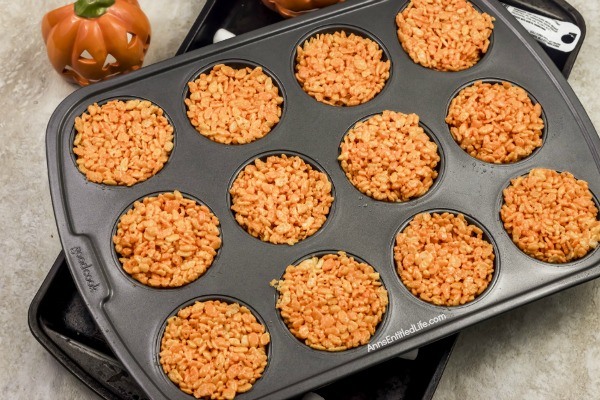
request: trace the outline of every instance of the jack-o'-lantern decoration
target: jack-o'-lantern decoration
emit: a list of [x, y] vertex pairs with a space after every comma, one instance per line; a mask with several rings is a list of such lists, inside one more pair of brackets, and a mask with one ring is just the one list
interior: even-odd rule
[[345, 0], [262, 0], [265, 5], [274, 10], [286, 18], [293, 17], [303, 14], [310, 11], [344, 1]]
[[54, 68], [65, 78], [73, 80], [83, 86], [105, 79], [114, 75], [135, 70], [141, 67], [150, 43], [151, 32], [150, 23], [136, 0], [79, 0], [72, 4], [64, 6], [49, 12], [44, 17], [42, 23], [42, 34], [47, 47], [48, 56]]

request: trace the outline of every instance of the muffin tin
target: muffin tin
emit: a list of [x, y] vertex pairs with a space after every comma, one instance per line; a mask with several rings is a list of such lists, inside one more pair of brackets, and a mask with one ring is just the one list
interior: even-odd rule
[[[79, 90], [58, 106], [48, 126], [47, 149], [50, 185], [58, 228], [71, 272], [88, 308], [116, 355], [151, 398], [190, 399], [161, 372], [157, 353], [166, 317], [197, 298], [230, 298], [248, 305], [266, 325], [272, 338], [267, 369], [251, 391], [236, 398], [279, 399], [296, 395], [448, 335], [481, 320], [600, 275], [600, 252], [594, 251], [579, 261], [561, 265], [544, 264], [525, 255], [512, 243], [500, 220], [501, 192], [512, 178], [539, 166], [569, 172], [589, 183], [592, 194], [600, 194], [600, 140], [576, 96], [547, 56], [497, 1], [473, 0], [474, 5], [496, 18], [491, 48], [476, 66], [461, 72], [447, 73], [430, 70], [412, 63], [398, 42], [394, 17], [408, 1], [370, 0], [341, 4], [183, 55], [125, 76]], [[343, 250], [365, 260], [379, 272], [391, 298], [388, 309], [370, 345], [334, 354], [308, 348], [290, 335], [275, 308], [276, 294], [269, 282], [280, 277], [289, 264], [317, 252]], [[212, 267], [198, 280], [179, 289], [152, 289], [127, 278], [115, 258], [111, 237], [119, 216], [135, 201], [152, 194], [176, 189], [204, 203], [220, 218], [223, 245]], [[495, 243], [497, 271], [485, 295], [466, 305], [450, 308], [433, 306], [412, 296], [398, 279], [393, 261], [393, 238], [402, 225], [420, 211], [452, 210], [480, 223]], [[335, 200], [326, 224], [314, 235], [293, 246], [267, 244], [248, 235], [236, 222], [229, 208], [228, 189], [241, 166], [262, 154], [273, 153], [296, 153], [324, 168], [334, 185]], [[175, 129], [175, 148], [161, 173], [131, 187], [111, 187], [88, 182], [77, 169], [72, 154], [73, 122], [91, 103], [133, 97], [147, 99], [164, 109]], [[419, 199], [397, 204], [376, 201], [362, 194], [347, 180], [337, 160], [341, 140], [349, 128], [361, 119], [386, 109], [417, 114], [439, 145], [443, 161], [440, 173], [429, 193]], [[491, 165], [472, 158], [457, 146], [443, 120], [454, 92], [475, 80], [505, 79], [522, 87], [543, 105], [547, 125], [543, 147], [527, 159], [511, 165]], [[228, 146], [215, 143], [197, 133], [186, 118], [184, 101], [188, 81], [211, 64], [241, 62], [260, 64], [276, 78], [284, 97], [282, 119], [268, 136], [247, 145]], [[295, 45], [316, 32], [353, 28], [382, 43], [392, 62], [392, 73], [383, 91], [371, 101], [355, 107], [341, 108], [318, 103], [301, 89], [294, 76]]]

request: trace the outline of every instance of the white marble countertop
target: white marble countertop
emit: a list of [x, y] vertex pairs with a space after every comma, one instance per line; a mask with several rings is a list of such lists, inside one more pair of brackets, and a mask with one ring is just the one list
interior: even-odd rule
[[[64, 82], [52, 69], [47, 59], [40, 31], [40, 22], [44, 13], [69, 2], [65, 0], [0, 0], [0, 133], [2, 140], [0, 147], [0, 253], [2, 257], [0, 287], [0, 397], [8, 399], [91, 399], [98, 397], [65, 369], [35, 341], [27, 326], [27, 312], [29, 305], [61, 248], [56, 230], [48, 187], [45, 154], [45, 128], [53, 109], [77, 87]], [[600, 397], [600, 319], [598, 308], [600, 301], [600, 281], [596, 280], [565, 291], [466, 329], [461, 335], [435, 396], [436, 400], [493, 398], [498, 399], [590, 399]], [[587, 23], [587, 37], [569, 80], [596, 127], [600, 129], [600, 89], [598, 67], [600, 46], [600, 2], [586, 0], [570, 0], [571, 4], [582, 13]], [[153, 27], [153, 39], [145, 64], [168, 58], [173, 55], [204, 4], [203, 0], [191, 1], [175, 0], [170, 2], [139, 0]]]

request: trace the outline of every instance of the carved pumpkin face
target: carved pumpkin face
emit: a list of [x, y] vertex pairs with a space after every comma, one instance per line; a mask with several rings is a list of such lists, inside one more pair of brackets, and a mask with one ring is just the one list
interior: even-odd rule
[[150, 43], [151, 31], [149, 22], [136, 0], [80, 0], [75, 3], [51, 11], [44, 16], [42, 23], [42, 34], [47, 47], [48, 56], [54, 68], [67, 79], [71, 79], [83, 86], [93, 83], [114, 75], [135, 70], [140, 68]]
[[300, 15], [309, 11], [327, 6], [344, 1], [345, 0], [262, 0], [265, 5], [281, 14], [283, 16], [288, 18]]

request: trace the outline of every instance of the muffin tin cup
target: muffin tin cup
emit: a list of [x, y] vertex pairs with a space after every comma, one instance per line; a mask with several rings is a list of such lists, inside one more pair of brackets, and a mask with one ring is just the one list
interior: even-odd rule
[[[156, 342], [166, 318], [180, 305], [205, 296], [223, 296], [241, 301], [262, 317], [271, 336], [269, 365], [260, 381], [250, 392], [237, 396], [241, 399], [279, 399], [294, 396], [451, 334], [470, 325], [552, 293], [600, 276], [600, 252], [595, 251], [577, 262], [557, 268], [532, 259], [517, 249], [504, 230], [498, 213], [498, 200], [509, 179], [539, 166], [567, 172], [588, 182], [592, 193], [600, 193], [600, 139], [571, 88], [539, 46], [498, 1], [474, 0], [474, 5], [496, 17], [493, 48], [474, 68], [449, 74], [428, 70], [411, 62], [397, 39], [394, 17], [400, 5], [394, 0], [368, 0], [348, 3], [264, 28], [82, 89], [71, 95], [57, 108], [48, 125], [46, 144], [50, 187], [59, 234], [75, 283], [111, 348], [151, 399], [191, 399], [166, 379], [157, 364]], [[291, 336], [279, 319], [269, 281], [280, 278], [285, 267], [307, 255], [325, 249], [341, 249], [364, 258], [379, 272], [389, 294], [388, 311], [376, 335], [367, 346], [336, 354], [311, 350]], [[133, 202], [150, 194], [176, 190], [201, 200], [219, 219], [223, 244], [214, 263], [200, 279], [176, 290], [150, 290], [126, 277], [115, 263], [111, 235], [120, 214]], [[478, 221], [493, 239], [499, 264], [491, 287], [475, 301], [463, 307], [436, 307], [420, 301], [400, 285], [389, 244], [403, 222], [420, 212], [439, 209], [460, 211]], [[335, 190], [334, 206], [325, 225], [314, 235], [292, 246], [277, 246], [257, 240], [240, 228], [229, 209], [228, 188], [242, 164], [272, 151], [302, 154], [320, 166], [328, 175]], [[177, 144], [162, 172], [127, 189], [87, 183], [71, 160], [73, 121], [96, 101], [139, 96], [161, 106], [174, 126]], [[339, 144], [349, 128], [358, 120], [386, 109], [418, 114], [439, 142], [444, 161], [442, 173], [436, 180], [435, 188], [419, 199], [403, 203], [382, 203], [358, 192], [347, 179], [338, 162]], [[445, 124], [446, 108], [456, 90], [478, 79], [505, 79], [527, 89], [543, 106], [547, 124], [544, 145], [535, 155], [513, 165], [492, 165], [475, 160], [456, 145]], [[228, 146], [206, 140], [190, 125], [182, 103], [189, 79], [200, 71], [225, 60], [243, 60], [260, 65], [276, 77], [285, 95], [284, 115], [274, 131], [259, 140], [242, 146]], [[371, 101], [354, 107], [328, 107], [302, 92], [290, 63], [299, 41], [325, 26], [357, 26], [384, 44], [392, 61], [390, 77], [383, 91]]]
[[[397, 283], [418, 302], [432, 307], [432, 309], [449, 308], [456, 310], [464, 307], [468, 307], [481, 300], [491, 291], [496, 282], [499, 275], [499, 267], [501, 264], [497, 246], [492, 236], [484, 225], [471, 216], [460, 211], [449, 209], [432, 209], [420, 211], [411, 216], [403, 222], [393, 236], [391, 246], [391, 252], [392, 262], [396, 275], [395, 283]], [[415, 295], [406, 286], [397, 272], [397, 265], [395, 258], [394, 249], [396, 245], [396, 239], [397, 235], [405, 230], [417, 215], [422, 213], [437, 214], [449, 213], [456, 217], [460, 214], [464, 215], [465, 221], [470, 225], [474, 225], [483, 231], [482, 239], [486, 241], [492, 245], [494, 257], [493, 265], [494, 267], [491, 280], [481, 294], [477, 295], [474, 299], [464, 304], [453, 306], [449, 306], [437, 305], [431, 302], [426, 301]]]
[[[133, 186], [151, 179], [162, 172], [162, 170], [168, 166], [171, 155], [175, 150], [177, 143], [177, 131], [173, 122], [168, 113], [157, 103], [147, 98], [141, 97], [129, 96], [122, 96], [103, 98], [93, 101], [101, 107], [112, 101], [118, 101], [127, 102], [133, 100], [148, 101], [163, 111], [163, 116], [171, 127], [173, 127], [173, 148], [169, 154], [168, 158], [161, 169], [149, 177], [144, 180], [136, 182]], [[73, 127], [70, 134], [71, 160], [78, 170], [77, 161], [79, 157], [75, 154], [73, 150], [75, 146], [74, 143], [76, 137], [78, 133], [74, 126]], [[118, 185], [108, 185], [104, 183], [89, 181], [83, 172], [79, 171], [82, 176], [87, 182], [107, 188], [128, 188], [128, 186], [120, 184]], [[87, 114], [87, 107], [79, 116], [85, 112]], [[93, 103], [88, 104], [92, 105]]]
[[[512, 243], [515, 250], [520, 252], [531, 260], [539, 264], [540, 263], [551, 268], [569, 268], [583, 262], [588, 258], [594, 256], [594, 254], [599, 252], [600, 246], [590, 249], [583, 257], [563, 263], [553, 263], [541, 260], [530, 255], [518, 247], [518, 245], [512, 240], [512, 236], [505, 228], [503, 233]], [[507, 179], [499, 193], [496, 203], [496, 208], [499, 222], [504, 229], [504, 224], [501, 217], [501, 210], [505, 203], [504, 200], [504, 190], [510, 187], [513, 179], [520, 177], [524, 178], [528, 176], [531, 170], [531, 169], [524, 171], [518, 169], [519, 173]], [[595, 218], [600, 221], [600, 202], [594, 192], [589, 189], [592, 196], [592, 200], [599, 212]], [[575, 180], [580, 180], [580, 177], [574, 176]], [[569, 171], [555, 171], [559, 173], [566, 172], [571, 172]], [[545, 165], [541, 165], [540, 168], [546, 168]]]
[[[493, 78], [478, 78], [459, 87], [451, 96], [446, 107], [446, 117], [449, 113], [451, 103], [459, 94], [463, 90], [474, 85], [478, 81], [491, 84], [501, 84], [505, 82], [522, 89], [526, 92], [533, 105], [540, 104], [542, 108], [541, 118], [544, 124], [544, 127], [541, 133], [542, 145], [536, 148], [528, 155], [519, 160], [508, 163], [491, 163], [477, 158], [469, 154], [462, 148], [460, 149], [477, 161], [491, 165], [501, 166], [505, 165], [514, 166], [524, 162], [530, 158], [535, 157], [536, 155], [545, 144], [548, 128], [548, 120], [544, 109], [544, 105], [539, 102], [534, 95], [525, 88], [514, 82], [508, 80]], [[451, 132], [450, 125], [446, 124], [445, 133], [453, 137]], [[455, 144], [460, 148], [460, 144], [455, 140]]]
[[[284, 267], [280, 275], [276, 280], [283, 280], [286, 271], [289, 266], [297, 266], [304, 261], [315, 257], [319, 258], [331, 254], [336, 255], [340, 252], [344, 252], [347, 256], [352, 258], [359, 263], [363, 263], [372, 267], [377, 274], [379, 271], [362, 258], [354, 254], [346, 252], [342, 249], [338, 250], [318, 250], [304, 256]], [[350, 352], [356, 352], [360, 354], [361, 350], [368, 345], [362, 345], [339, 351], [333, 351], [317, 349], [313, 348], [306, 344], [304, 340], [296, 337], [291, 331], [284, 320], [279, 309], [276, 310], [279, 317], [279, 323], [287, 332], [289, 336], [294, 339], [302, 346], [310, 351], [334, 355], [337, 354], [344, 354]], [[375, 331], [371, 337], [371, 342], [379, 340], [388, 323], [388, 315], [391, 315], [389, 301], [381, 320], [377, 325]], [[275, 307], [280, 295], [278, 291], [274, 289], [274, 298], [273, 307]], [[389, 292], [387, 283], [382, 279], [380, 273], [380, 281], [382, 285], [388, 292], [388, 301], [389, 299]]]
[[[252, 307], [238, 299], [227, 296], [219, 295], [208, 295], [197, 298], [191, 299], [180, 305], [175, 309], [164, 319], [159, 332], [155, 340], [155, 366], [163, 376], [163, 384], [172, 386], [170, 391], [174, 395], [179, 392], [185, 395], [174, 382], [171, 381], [165, 372], [160, 362], [160, 353], [162, 341], [167, 325], [169, 318], [177, 315], [179, 311], [187, 307], [192, 306], [197, 302], [216, 301], [220, 301], [229, 304], [237, 303], [241, 306], [246, 307], [255, 318], [257, 322], [265, 327], [265, 333], [269, 333], [264, 319]], [[262, 384], [263, 376], [268, 372], [271, 355], [271, 346], [270, 343], [265, 346], [265, 351], [267, 358], [267, 364], [260, 377], [253, 383], [249, 393], [251, 393], [254, 387]], [[193, 395], [188, 395], [188, 398], [193, 399]]]
[[[334, 214], [336, 205], [336, 191], [332, 181], [326, 170], [314, 160], [299, 152], [287, 150], [273, 150], [258, 154], [247, 160], [240, 166], [238, 167], [230, 180], [227, 195], [227, 205], [234, 219], [235, 219], [236, 214], [231, 208], [233, 203], [230, 191], [235, 181], [246, 167], [255, 163], [256, 160], [266, 161], [266, 159], [272, 156], [276, 156], [278, 157], [284, 155], [288, 157], [298, 157], [314, 170], [323, 173], [327, 178], [331, 185], [331, 189], [330, 193], [333, 198], [333, 201], [331, 205], [325, 221], [317, 231], [303, 239], [299, 240], [296, 244], [310, 239], [321, 232], [326, 227], [331, 216]], [[245, 232], [246, 234], [263, 243], [275, 246], [290, 246], [285, 243], [274, 243], [264, 240], [257, 236], [252, 235], [246, 228], [239, 224], [238, 223], [239, 228]]]
[[[155, 197], [167, 193], [172, 193], [174, 190], [167, 190], [165, 191], [158, 191], [153, 193], [149, 193], [143, 197], [135, 200], [124, 209], [123, 209], [114, 224], [110, 238], [113, 250], [112, 252], [113, 262], [116, 268], [120, 269], [123, 275], [134, 284], [151, 290], [176, 290], [180, 288], [194, 283], [201, 279], [211, 267], [215, 264], [219, 257], [221, 248], [217, 249], [212, 262], [207, 268], [205, 272], [196, 279], [181, 286], [173, 287], [157, 287], [145, 284], [144, 284], [136, 279], [124, 269], [123, 264], [120, 260], [121, 256], [116, 250], [116, 246], [114, 245], [113, 238], [117, 233], [119, 223], [122, 217], [132, 210], [136, 202], [143, 202], [144, 199], [150, 197]], [[198, 198], [185, 193], [181, 193], [184, 199], [192, 200], [199, 206], [206, 206], [211, 213], [215, 215], [212, 209], [205, 204]], [[223, 241], [222, 233], [219, 225], [217, 225], [221, 242]]]
[[[231, 58], [217, 61], [203, 67], [199, 70], [188, 76], [187, 80], [190, 82], [196, 81], [202, 74], [208, 75], [215, 66], [222, 64], [237, 69], [249, 68], [254, 69], [258, 67], [262, 67], [262, 72], [272, 80], [274, 86], [277, 87], [279, 96], [283, 98], [283, 102], [279, 105], [281, 112], [280, 121], [271, 127], [270, 131], [262, 137], [255, 139], [250, 142], [241, 144], [225, 144], [211, 139], [203, 133], [198, 130], [192, 124], [188, 116], [188, 125], [193, 129], [204, 139], [209, 140], [214, 143], [220, 144], [224, 146], [243, 146], [260, 140], [276, 131], [278, 126], [283, 118], [285, 117], [286, 105], [286, 94], [280, 81], [273, 73], [263, 66], [251, 61], [251, 60]], [[183, 108], [183, 113], [187, 116], [189, 108], [185, 103], [185, 100], [189, 98], [190, 94], [189, 86], [186, 83], [183, 93], [181, 104]]]
[[377, 44], [382, 52], [381, 62], [390, 61], [389, 75], [385, 82], [380, 92], [376, 94], [373, 98], [362, 103], [353, 106], [331, 105], [318, 100], [304, 91], [300, 82], [296, 78], [297, 87], [301, 90], [314, 101], [327, 107], [341, 108], [342, 107], [356, 107], [372, 101], [386, 91], [387, 85], [392, 76], [393, 65], [393, 61], [389, 51], [381, 40], [370, 32], [353, 24], [328, 24], [330, 25], [320, 26], [306, 34], [295, 44], [291, 59], [291, 68], [294, 78], [297, 71], [297, 63], [298, 48], [303, 47], [306, 42], [318, 35], [334, 34], [336, 32], [344, 31], [348, 35], [353, 34], [364, 39], [368, 39]]
[[[444, 151], [436, 134], [423, 122], [419, 115], [419, 126], [433, 143], [435, 143], [437, 147], [437, 153], [440, 159], [433, 170], [437, 172], [437, 177], [433, 181], [431, 185], [426, 192], [419, 196], [413, 197], [406, 201], [398, 201], [380, 200], [368, 195], [355, 186], [347, 176], [338, 159], [338, 165], [350, 183], [358, 193], [373, 200], [390, 204], [403, 204], [420, 200], [424, 198], [437, 189], [438, 184], [442, 179], [444, 173], [445, 161]], [[341, 154], [342, 150], [341, 148], [345, 138], [349, 132], [355, 128], [357, 124], [365, 122], [371, 118], [382, 115], [383, 110], [363, 117], [349, 126], [344, 134], [341, 138], [338, 148], [338, 158]], [[388, 110], [399, 113], [408, 114], [398, 110]]]
[[[488, 48], [486, 52], [480, 55], [480, 59], [472, 67], [465, 69], [467, 70], [475, 67], [485, 59], [492, 51], [494, 44], [495, 30], [494, 28], [488, 38], [489, 42]], [[394, 18], [393, 22], [396, 29], [398, 29], [398, 26], [395, 20], [397, 14], [402, 13], [407, 8], [411, 1], [412, 0], [407, 0], [398, 8], [394, 12]], [[441, 71], [415, 63], [415, 64], [422, 68], [439, 73], [444, 74], [451, 74], [459, 72], [466, 71], [465, 70], [455, 71]], [[484, 13], [486, 12], [494, 17], [494, 14], [489, 13], [486, 9], [479, 6], [478, 2], [474, 1], [468, 0], [473, 6], [476, 11], [480, 13]], [[405, 52], [406, 57], [407, 57], [412, 61], [409, 56], [407, 52]], [[402, 44], [398, 38], [398, 42], [402, 47]], [[495, 28], [495, 21], [494, 26]]]

